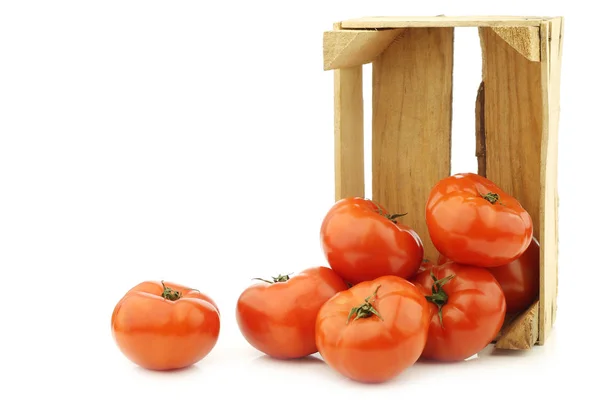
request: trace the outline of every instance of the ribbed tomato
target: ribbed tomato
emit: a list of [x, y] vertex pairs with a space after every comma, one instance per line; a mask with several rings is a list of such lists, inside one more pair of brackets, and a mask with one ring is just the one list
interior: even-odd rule
[[325, 256], [331, 268], [349, 283], [354, 284], [388, 275], [398, 276], [404, 278], [409, 278], [414, 275], [420, 265], [423, 258], [423, 245], [421, 240], [414, 230], [400, 222], [401, 215], [391, 214], [382, 206], [370, 200], [359, 198], [348, 198], [337, 201], [326, 215], [321, 226], [321, 245]]
[[460, 361], [472, 356], [487, 346], [498, 334], [504, 321], [506, 312], [506, 301], [500, 285], [488, 269], [462, 265], [453, 262], [449, 262], [443, 265], [434, 267], [420, 273], [412, 280], [429, 302], [431, 323], [429, 328], [427, 342], [421, 357], [443, 361]]
[[487, 178], [471, 173], [453, 175], [438, 182], [431, 191], [426, 206], [426, 221], [432, 242], [441, 254], [458, 263], [482, 267], [494, 267], [506, 264], [520, 257], [528, 247], [532, 239], [533, 229], [531, 217], [516, 199], [505, 192]]

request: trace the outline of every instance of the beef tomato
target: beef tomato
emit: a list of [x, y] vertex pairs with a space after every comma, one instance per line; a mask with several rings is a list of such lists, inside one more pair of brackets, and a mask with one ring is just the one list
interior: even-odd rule
[[392, 379], [417, 361], [425, 345], [431, 317], [426, 299], [413, 284], [402, 278], [394, 276], [386, 276], [373, 280], [360, 283], [335, 295], [323, 305], [318, 314], [316, 322], [316, 342], [319, 352], [327, 364], [344, 376], [357, 381], [368, 383], [377, 383]]
[[217, 304], [208, 296], [198, 291], [171, 282], [146, 281], [130, 289], [117, 304], [114, 309], [111, 320], [112, 333], [118, 347], [126, 357], [143, 368], [154, 370], [171, 370], [187, 367], [198, 362], [210, 353], [216, 344], [220, 333], [220, 316]]
[[420, 273], [412, 280], [429, 302], [431, 323], [428, 332], [428, 339], [422, 354], [423, 358], [445, 361], [458, 361], [466, 359], [484, 349], [498, 334], [504, 322], [506, 311], [506, 302], [501, 287], [488, 269], [462, 265], [451, 261], [443, 265], [434, 267]]
[[432, 242], [441, 254], [458, 263], [482, 267], [495, 267], [506, 264], [520, 257], [528, 247], [532, 238], [533, 230], [531, 217], [516, 199], [506, 193], [487, 178], [471, 173], [453, 175], [438, 182], [431, 191], [426, 206], [426, 221]]
[[280, 275], [270, 280], [262, 280], [244, 290], [238, 298], [236, 309], [236, 321], [242, 334], [249, 344], [258, 350], [274, 358], [283, 359], [291, 359], [304, 357], [317, 352], [315, 341], [315, 323], [318, 311], [323, 304], [338, 292], [347, 289], [347, 285], [331, 268], [321, 267], [309, 268], [296, 275]]
[[414, 230], [398, 221], [401, 215], [388, 213], [386, 209], [371, 200], [360, 198], [348, 198], [337, 201], [328, 212], [322, 222], [320, 234], [321, 246], [330, 267], [349, 283], [354, 284], [378, 278], [382, 276], [391, 275], [408, 278], [415, 274], [420, 265], [423, 258], [423, 245], [421, 239]]

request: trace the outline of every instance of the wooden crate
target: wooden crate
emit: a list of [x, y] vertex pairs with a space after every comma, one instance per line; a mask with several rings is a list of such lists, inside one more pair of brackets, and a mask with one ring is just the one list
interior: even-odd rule
[[529, 17], [369, 17], [348, 20], [334, 24], [333, 30], [325, 32], [323, 38], [324, 70], [334, 70], [335, 191], [336, 199], [365, 195], [364, 182], [363, 90], [362, 65], [372, 62], [372, 198], [394, 211], [410, 211], [402, 221], [415, 228], [423, 240], [426, 255], [435, 259], [437, 253], [429, 237], [425, 220], [425, 204], [430, 190], [436, 182], [450, 174], [454, 28], [478, 26], [483, 58], [482, 82], [478, 92], [473, 94], [475, 104], [474, 129], [479, 174], [486, 176], [518, 199], [531, 215], [534, 222], [534, 236], [540, 241], [540, 291], [538, 300], [519, 316], [510, 316], [494, 346], [509, 349], [529, 349], [535, 344], [543, 345], [551, 331], [556, 315], [558, 240], [557, 229], [557, 150], [563, 18]]

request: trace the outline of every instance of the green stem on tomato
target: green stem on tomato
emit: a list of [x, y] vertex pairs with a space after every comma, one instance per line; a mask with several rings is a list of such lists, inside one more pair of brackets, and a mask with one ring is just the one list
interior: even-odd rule
[[377, 202], [371, 200], [371, 201], [377, 208], [377, 212], [394, 223], [397, 224], [397, 223], [396, 219], [403, 216], [407, 215], [407, 213], [395, 214], [384, 213], [383, 210], [380, 205], [376, 203]]
[[172, 301], [176, 301], [182, 297], [182, 293], [169, 287], [165, 286], [164, 281], [161, 281], [162, 286], [163, 288], [163, 292], [161, 295], [164, 299]]
[[258, 280], [262, 281], [266, 283], [272, 284], [277, 283], [286, 282], [290, 279], [290, 275], [292, 275], [292, 273], [283, 275], [281, 274], [276, 277], [270, 277], [274, 280], [270, 281], [262, 278], [253, 278], [253, 280]]
[[438, 316], [443, 329], [442, 307], [447, 303], [449, 297], [447, 293], [442, 288], [446, 283], [455, 277], [455, 275], [450, 275], [438, 280], [432, 271], [430, 271], [430, 275], [433, 280], [432, 289], [432, 295], [425, 296], [428, 301], [434, 304], [438, 307]]
[[376, 310], [371, 302], [371, 299], [376, 296], [379, 289], [382, 285], [379, 285], [372, 294], [365, 299], [364, 303], [351, 309], [347, 319], [347, 324], [351, 322], [351, 320], [371, 317], [373, 314], [383, 321], [383, 318], [377, 310]]
[[489, 203], [494, 204], [497, 202], [500, 204], [501, 204], [499, 195], [497, 193], [489, 192], [486, 194], [481, 194], [480, 192], [480, 196], [489, 202]]

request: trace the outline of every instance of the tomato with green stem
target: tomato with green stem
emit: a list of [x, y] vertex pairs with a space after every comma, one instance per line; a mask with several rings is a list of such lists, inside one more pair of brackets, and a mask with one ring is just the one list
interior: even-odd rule
[[387, 381], [397, 376], [417, 361], [426, 343], [428, 327], [431, 319], [426, 299], [414, 285], [405, 279], [394, 276], [384, 276], [371, 281], [365, 281], [335, 295], [322, 306], [318, 314], [316, 324], [316, 342], [319, 352], [327, 364], [342, 375], [356, 381], [368, 383], [375, 383]]
[[405, 214], [391, 214], [382, 206], [371, 200], [356, 197], [343, 199], [335, 203], [327, 213], [322, 222], [320, 234], [321, 246], [328, 263], [342, 278], [352, 284], [375, 279], [382, 276], [391, 275], [408, 278], [415, 274], [420, 265], [423, 258], [423, 245], [421, 239], [413, 229], [401, 223], [400, 218]]
[[170, 370], [184, 368], [194, 364], [206, 357], [216, 345], [220, 331], [220, 314], [216, 303], [208, 296], [194, 289], [170, 282], [146, 281], [135, 286], [124, 295], [114, 308], [111, 320], [112, 335], [118, 347], [128, 359], [144, 368], [154, 370]]
[[508, 194], [487, 178], [471, 173], [451, 175], [439, 181], [432, 189], [426, 204], [426, 221], [431, 239], [434, 245], [441, 254], [458, 263], [482, 267], [495, 267], [506, 264], [520, 257], [529, 246], [533, 233], [532, 218], [516, 199]]
[[427, 343], [422, 354], [423, 358], [441, 361], [459, 361], [470, 357], [482, 350], [497, 336], [504, 322], [506, 311], [506, 303], [504, 294], [499, 284], [488, 269], [449, 262], [419, 273], [412, 281], [419, 289], [429, 303], [431, 323], [429, 327]]
[[256, 278], [259, 282], [245, 289], [238, 298], [236, 309], [236, 321], [242, 334], [249, 344], [258, 350], [274, 358], [283, 359], [303, 358], [316, 352], [315, 333], [315, 323], [317, 314], [321, 306], [330, 298], [338, 292], [348, 288], [347, 284], [330, 268], [321, 266], [306, 269], [298, 274], [279, 275], [271, 280]]

